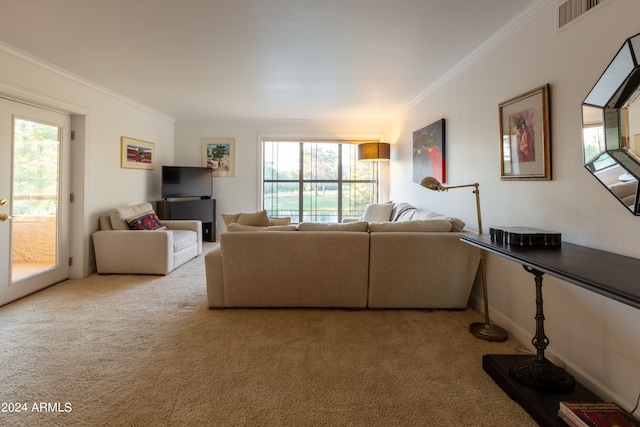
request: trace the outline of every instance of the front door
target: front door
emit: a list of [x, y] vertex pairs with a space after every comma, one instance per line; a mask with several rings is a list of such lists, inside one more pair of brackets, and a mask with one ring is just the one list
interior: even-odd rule
[[64, 114], [0, 98], [0, 306], [68, 278], [69, 274], [69, 216], [70, 212], [69, 167], [70, 152], [69, 147], [70, 117]]

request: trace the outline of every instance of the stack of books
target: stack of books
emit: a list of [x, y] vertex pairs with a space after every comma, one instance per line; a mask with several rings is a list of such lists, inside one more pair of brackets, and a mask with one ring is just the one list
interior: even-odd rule
[[640, 427], [640, 422], [634, 418], [613, 402], [571, 402], [561, 401], [559, 406], [558, 415], [561, 419], [571, 427], [610, 427], [614, 426], [621, 427]]

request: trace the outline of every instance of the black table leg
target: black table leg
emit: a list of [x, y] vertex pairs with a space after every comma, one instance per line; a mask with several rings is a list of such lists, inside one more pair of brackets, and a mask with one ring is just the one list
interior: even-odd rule
[[545, 350], [549, 343], [544, 331], [544, 319], [542, 291], [542, 282], [544, 273], [523, 264], [524, 269], [535, 276], [536, 290], [536, 333], [531, 342], [537, 350], [537, 355], [526, 359], [512, 366], [509, 370], [510, 375], [523, 384], [539, 389], [551, 391], [567, 391], [572, 389], [575, 382], [574, 377], [563, 369], [550, 362], [544, 355]]

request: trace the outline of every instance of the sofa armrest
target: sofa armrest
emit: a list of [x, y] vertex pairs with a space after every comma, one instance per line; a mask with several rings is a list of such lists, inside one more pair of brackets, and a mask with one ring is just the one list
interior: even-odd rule
[[162, 220], [162, 223], [166, 225], [169, 230], [188, 230], [195, 231], [197, 235], [198, 247], [197, 251], [197, 255], [200, 255], [202, 252], [202, 245], [203, 241], [202, 236], [202, 221], [198, 220]]
[[173, 234], [167, 230], [142, 231], [136, 230], [101, 230], [93, 233], [92, 237], [95, 251], [97, 271], [101, 274], [117, 273], [138, 274], [167, 274], [173, 270]]
[[218, 245], [205, 255], [205, 269], [206, 277], [207, 295], [209, 308], [224, 308], [224, 291], [223, 276], [222, 255], [220, 245]]

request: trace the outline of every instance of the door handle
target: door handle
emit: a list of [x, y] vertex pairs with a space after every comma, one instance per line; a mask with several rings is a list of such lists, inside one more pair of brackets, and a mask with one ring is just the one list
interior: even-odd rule
[[8, 201], [7, 199], [1, 199], [0, 202], [0, 206], [4, 206], [7, 205]]
[[12, 219], [12, 217], [4, 213], [0, 214], [0, 221], [5, 221], [9, 219]]

